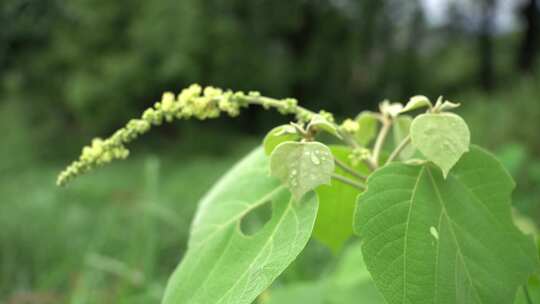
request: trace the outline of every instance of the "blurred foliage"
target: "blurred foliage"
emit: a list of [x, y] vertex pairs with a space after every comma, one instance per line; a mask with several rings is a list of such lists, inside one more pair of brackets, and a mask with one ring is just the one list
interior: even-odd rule
[[[322, 108], [340, 113], [371, 107], [384, 98], [401, 100], [417, 92], [428, 94], [452, 93], [474, 85], [475, 57], [470, 55], [476, 52], [471, 35], [461, 35], [454, 27], [428, 28], [419, 1], [382, 1], [376, 0], [354, 1], [295, 0], [289, 1], [187, 0], [131, 1], [77, 0], [7, 0], [0, 3], [0, 20], [4, 26], [1, 31], [0, 68], [0, 99], [21, 102], [33, 125], [50, 127], [57, 131], [67, 128], [89, 134], [106, 132], [150, 105], [166, 90], [177, 91], [193, 82], [247, 90], [256, 89], [277, 97], [293, 96], [314, 109]], [[253, 127], [267, 126], [258, 119], [246, 117], [243, 122]], [[452, 47], [448, 49], [448, 39], [452, 39]]]
[[111, 166], [73, 184], [70, 188], [59, 189], [52, 183], [61, 165], [42, 164], [7, 175], [0, 176], [0, 192], [2, 196], [0, 209], [0, 303], [152, 303], [159, 302], [167, 279], [185, 250], [191, 218], [195, 210], [197, 201], [223, 172], [254, 145], [253, 141], [237, 139], [238, 146], [227, 152], [229, 156], [217, 158], [209, 154], [179, 156], [176, 152], [162, 153], [159, 158], [153, 155], [132, 158], [129, 162], [121, 162], [116, 166]]
[[[297, 0], [281, 1], [259, 0], [129, 0], [6, 0], [0, 1], [0, 156], [0, 303], [158, 303], [165, 281], [181, 257], [197, 200], [233, 161], [257, 143], [250, 135], [260, 135], [287, 118], [250, 110], [235, 121], [180, 122], [162, 129], [134, 146], [134, 158], [99, 171], [74, 183], [70, 188], [59, 190], [53, 186], [56, 173], [95, 135], [105, 136], [160, 98], [164, 90], [178, 91], [193, 82], [241, 90], [259, 90], [272, 97], [297, 97], [304, 106], [336, 112], [337, 117], [354, 116], [362, 110], [375, 108], [380, 99], [402, 101], [419, 93], [434, 99], [440, 95], [464, 105], [459, 110], [471, 127], [473, 142], [494, 150], [517, 181], [514, 204], [525, 221], [540, 224], [540, 82], [534, 57], [539, 45], [537, 14], [522, 8], [509, 12], [521, 22], [515, 30], [495, 30], [489, 27], [489, 6], [511, 1], [447, 1], [446, 23], [432, 24], [419, 0]], [[270, 296], [292, 292], [301, 295], [322, 290], [322, 277], [334, 268], [331, 252], [314, 240], [269, 292]], [[538, 296], [538, 278], [531, 278], [531, 296]], [[522, 0], [523, 5], [536, 1]]]

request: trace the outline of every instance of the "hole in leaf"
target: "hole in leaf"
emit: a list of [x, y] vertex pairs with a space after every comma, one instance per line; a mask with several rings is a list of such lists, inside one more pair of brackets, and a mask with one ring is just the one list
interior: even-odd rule
[[271, 202], [265, 202], [251, 211], [242, 218], [240, 224], [240, 229], [243, 234], [247, 236], [251, 236], [255, 234], [262, 229], [265, 224], [271, 219], [272, 215], [272, 206]]

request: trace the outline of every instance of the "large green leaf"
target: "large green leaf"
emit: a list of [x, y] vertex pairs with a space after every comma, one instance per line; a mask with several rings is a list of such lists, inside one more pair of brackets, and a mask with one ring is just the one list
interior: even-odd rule
[[461, 117], [452, 113], [442, 113], [434, 114], [431, 113], [418, 115], [413, 121], [410, 128], [412, 143], [426, 158], [436, 164], [442, 171], [445, 177], [450, 170], [465, 152], [469, 150], [470, 137], [470, 133], [467, 125]]
[[[340, 249], [345, 241], [352, 235], [353, 215], [357, 197], [360, 191], [357, 189], [337, 180], [333, 180], [331, 185], [321, 185], [316, 190], [319, 200], [319, 209], [314, 230], [314, 237], [329, 247], [335, 254]], [[356, 167], [352, 165], [348, 157], [351, 152], [350, 148], [343, 146], [331, 146], [330, 148], [334, 157], [358, 171], [359, 173], [366, 174], [370, 171], [363, 163], [359, 163]], [[351, 178], [355, 177], [336, 166], [335, 172], [339, 174]]]
[[[163, 302], [167, 304], [192, 303], [202, 304], [225, 303], [249, 304], [295, 259], [309, 240], [315, 220], [318, 202], [313, 191], [305, 195], [301, 201], [293, 200], [289, 192], [276, 180], [270, 177], [268, 171], [268, 161], [261, 149], [257, 149], [238, 164], [220, 180], [201, 202], [193, 223], [187, 252], [179, 266], [169, 280]], [[260, 231], [248, 236], [244, 235], [240, 229], [240, 222], [242, 218], [259, 206], [269, 202], [273, 203], [273, 215]]]
[[518, 290], [514, 304], [523, 304], [540, 303], [540, 275], [536, 274], [529, 278], [527, 285], [526, 283], [527, 288], [525, 289], [523, 286]]
[[514, 185], [510, 176], [493, 156], [474, 146], [470, 152], [464, 155], [445, 180], [440, 170], [431, 164], [418, 165], [392, 164], [377, 171], [369, 178], [367, 191], [360, 196], [355, 216], [355, 232], [362, 237], [364, 258], [376, 284], [390, 304], [401, 303], [435, 303], [440, 304], [473, 303], [512, 303], [518, 286], [524, 283], [529, 274], [538, 268], [538, 257], [531, 238], [524, 236], [512, 223], [510, 208], [510, 198]]
[[[515, 299], [514, 304], [523, 304], [540, 303], [540, 272], [537, 272], [531, 276], [526, 284], [519, 289]], [[540, 241], [536, 232], [534, 235], [537, 241], [537, 249], [539, 249]]]
[[323, 144], [318, 142], [283, 142], [276, 147], [272, 153], [270, 159], [270, 175], [279, 178], [289, 189], [296, 200], [300, 200], [303, 195], [309, 191], [313, 190], [320, 185], [326, 184], [330, 184], [331, 176], [334, 170], [334, 160], [329, 148]]

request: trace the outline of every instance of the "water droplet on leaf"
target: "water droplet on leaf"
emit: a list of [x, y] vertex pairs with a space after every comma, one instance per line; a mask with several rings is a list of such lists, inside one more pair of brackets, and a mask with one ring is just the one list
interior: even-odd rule
[[313, 164], [318, 165], [320, 164], [320, 160], [315, 154], [311, 154], [311, 162], [312, 160]]

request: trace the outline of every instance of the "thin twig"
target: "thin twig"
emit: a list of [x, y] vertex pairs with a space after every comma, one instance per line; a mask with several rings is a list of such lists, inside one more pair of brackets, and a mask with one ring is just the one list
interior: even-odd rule
[[354, 169], [348, 166], [347, 164], [336, 158], [335, 157], [335, 161], [336, 165], [348, 173], [361, 180], [366, 180], [367, 178], [367, 177], [361, 174]]
[[391, 126], [392, 122], [389, 118], [385, 118], [382, 122], [382, 127], [377, 137], [373, 150], [371, 161], [372, 162], [374, 166], [378, 167], [379, 163], [379, 158], [381, 150]]
[[389, 157], [386, 162], [386, 164], [388, 164], [394, 160], [404, 149], [411, 141], [411, 139], [410, 135], [407, 135], [394, 150]]
[[362, 191], [366, 189], [366, 186], [363, 184], [356, 181], [350, 179], [341, 175], [336, 174], [332, 174], [332, 178], [354, 187]]

